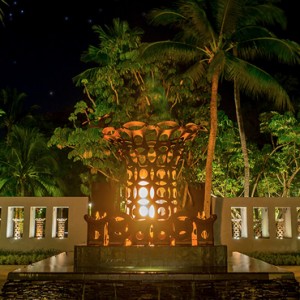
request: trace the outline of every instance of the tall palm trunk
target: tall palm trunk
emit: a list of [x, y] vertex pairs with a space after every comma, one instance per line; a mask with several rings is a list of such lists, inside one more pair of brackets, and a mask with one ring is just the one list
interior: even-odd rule
[[250, 169], [248, 153], [246, 141], [246, 135], [245, 135], [243, 119], [240, 102], [240, 91], [238, 85], [236, 81], [234, 81], [234, 96], [236, 115], [239, 132], [240, 140], [244, 163], [244, 197], [249, 197], [250, 173]]
[[217, 126], [218, 122], [217, 115], [217, 104], [218, 90], [219, 76], [220, 72], [216, 71], [212, 78], [211, 96], [210, 103], [210, 131], [208, 145], [206, 165], [205, 189], [204, 200], [204, 213], [206, 218], [209, 218], [211, 213], [211, 192], [212, 188], [213, 166], [213, 162], [215, 150], [215, 146], [217, 133]]
[[[247, 147], [246, 138], [244, 127], [243, 117], [242, 114], [240, 100], [240, 92], [239, 87], [235, 79], [234, 82], [234, 97], [235, 105], [236, 117], [238, 126], [241, 145], [241, 147], [244, 163], [244, 197], [249, 197], [250, 189], [250, 169], [248, 153]], [[238, 52], [236, 48], [234, 48], [233, 51], [234, 56], [238, 57]]]
[[20, 197], [24, 197], [25, 195], [25, 186], [22, 180], [20, 183], [20, 191], [19, 195]]

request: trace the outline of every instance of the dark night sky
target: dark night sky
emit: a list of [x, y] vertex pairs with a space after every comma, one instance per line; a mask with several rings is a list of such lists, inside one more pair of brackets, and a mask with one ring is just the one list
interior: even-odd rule
[[[158, 0], [154, 1], [142, 0], [116, 0], [104, 1], [87, 0], [83, 1], [67, 0], [19, 0], [15, 1], [7, 0], [9, 7], [2, 7], [4, 11], [4, 24], [0, 30], [0, 88], [10, 87], [15, 88], [20, 92], [25, 92], [28, 96], [28, 101], [32, 104], [38, 104], [46, 111], [57, 111], [64, 110], [68, 105], [72, 105], [81, 98], [81, 90], [74, 85], [71, 79], [87, 67], [79, 61], [83, 51], [87, 50], [88, 45], [98, 43], [97, 35], [91, 29], [93, 24], [102, 25], [112, 25], [112, 19], [118, 17], [122, 20], [127, 20], [131, 27], [139, 26], [144, 29], [146, 35], [155, 33], [156, 28], [148, 28], [144, 15], [152, 8], [171, 5], [172, 0]], [[289, 19], [288, 29], [284, 37], [300, 42], [297, 26], [298, 20], [292, 17], [291, 12], [296, 11], [297, 0], [283, 0]]]
[[64, 105], [74, 104], [81, 96], [81, 90], [74, 85], [71, 79], [85, 69], [86, 65], [80, 62], [80, 57], [83, 51], [87, 50], [89, 44], [98, 44], [97, 36], [92, 29], [92, 25], [112, 25], [112, 19], [118, 17], [122, 20], [127, 20], [131, 27], [139, 26], [145, 30], [146, 21], [144, 16], [156, 2], [164, 3], [169, 1], [123, 1], [119, 0], [101, 1], [87, 0], [83, 1], [57, 0], [22, 0], [8, 1], [9, 7], [2, 7], [4, 11], [4, 25], [0, 30], [0, 88], [12, 87], [26, 93], [31, 104], [39, 104], [45, 109], [54, 111], [64, 109]]

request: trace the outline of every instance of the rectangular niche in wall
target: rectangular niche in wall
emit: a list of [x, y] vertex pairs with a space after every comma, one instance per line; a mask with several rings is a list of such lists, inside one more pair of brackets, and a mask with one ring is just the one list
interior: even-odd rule
[[8, 207], [7, 229], [6, 236], [9, 238], [20, 239], [23, 237], [24, 227], [24, 207], [20, 206], [12, 206]]
[[268, 208], [266, 207], [254, 207], [253, 210], [253, 223], [254, 237], [255, 239], [264, 238], [269, 238], [269, 227]]
[[243, 238], [247, 238], [247, 212], [246, 207], [231, 207], [231, 218], [232, 234], [232, 238], [237, 239]]
[[276, 233], [276, 238], [281, 239], [286, 238], [290, 238], [292, 237], [291, 220], [291, 211], [290, 207], [275, 207], [275, 219], [276, 229], [275, 227]]
[[55, 238], [63, 239], [68, 237], [68, 220], [69, 208], [67, 207], [53, 207], [53, 216], [52, 233], [52, 237]]
[[33, 238], [41, 239], [45, 237], [46, 219], [46, 207], [31, 207], [30, 214], [30, 221], [29, 236]]

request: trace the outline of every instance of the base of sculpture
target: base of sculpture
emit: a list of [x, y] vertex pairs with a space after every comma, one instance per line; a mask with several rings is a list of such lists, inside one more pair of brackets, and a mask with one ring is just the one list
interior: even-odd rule
[[227, 272], [227, 247], [222, 245], [214, 246], [202, 246], [198, 247], [186, 246], [171, 247], [167, 246], [141, 246], [121, 247], [105, 246], [101, 247], [97, 246], [77, 245], [74, 248], [74, 269], [79, 272], [86, 271], [97, 271], [103, 269], [114, 268], [130, 270], [132, 267], [136, 271], [138, 269], [150, 269], [170, 271], [175, 270], [186, 269], [198, 271], [207, 269]]

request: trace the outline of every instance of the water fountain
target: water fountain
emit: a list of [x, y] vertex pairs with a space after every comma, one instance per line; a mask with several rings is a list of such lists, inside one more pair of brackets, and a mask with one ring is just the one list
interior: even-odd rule
[[[180, 208], [177, 179], [178, 171], [178, 165], [182, 158], [186, 142], [193, 139], [203, 128], [192, 123], [182, 126], [170, 121], [160, 123], [153, 125], [135, 121], [127, 123], [117, 129], [108, 127], [103, 130], [104, 138], [113, 143], [119, 148], [120, 155], [126, 163], [127, 178], [125, 194], [125, 208], [123, 212], [117, 211], [112, 214], [102, 211], [96, 211], [94, 216], [88, 214], [84, 216], [88, 224], [88, 236], [87, 245], [75, 245], [75, 267], [77, 271], [95, 270], [112, 267], [168, 269], [167, 270], [190, 267], [194, 269], [207, 267], [227, 270], [227, 255], [226, 246], [214, 245], [213, 225], [216, 218], [216, 214], [206, 218], [203, 212], [192, 207], [188, 210]], [[198, 199], [192, 199], [201, 203], [201, 195], [198, 195]], [[98, 199], [103, 202], [109, 199]]]

